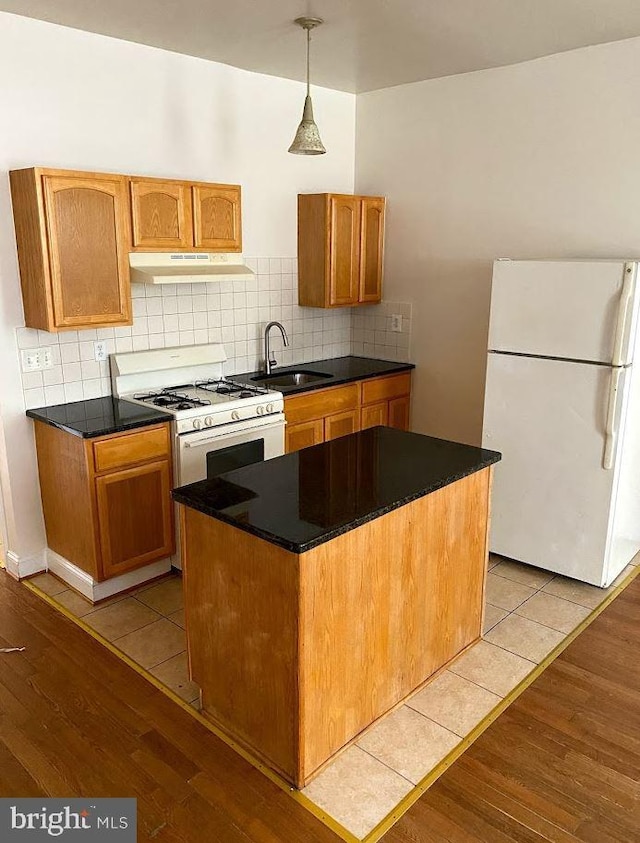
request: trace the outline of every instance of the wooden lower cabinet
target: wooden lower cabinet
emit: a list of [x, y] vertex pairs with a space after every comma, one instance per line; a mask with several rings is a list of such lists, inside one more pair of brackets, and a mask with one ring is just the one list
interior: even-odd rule
[[403, 430], [409, 430], [409, 416], [410, 400], [408, 395], [393, 399], [388, 402], [388, 419], [387, 424], [391, 427]]
[[410, 371], [397, 374], [369, 379], [351, 384], [312, 391], [285, 398], [284, 412], [287, 421], [285, 446], [288, 453], [375, 426], [382, 425], [405, 430], [409, 430], [409, 420], [411, 377]]
[[327, 441], [353, 433], [360, 429], [359, 420], [359, 409], [354, 409], [335, 414], [325, 417], [324, 422], [324, 439]]
[[388, 421], [388, 402], [383, 401], [371, 405], [362, 407], [361, 412], [361, 430], [380, 425], [387, 425]]
[[173, 552], [173, 541], [172, 506], [170, 498], [171, 484], [171, 474], [169, 462], [165, 460], [107, 474], [96, 478], [97, 503], [103, 574], [108, 578], [168, 556]]
[[172, 471], [169, 424], [156, 425], [135, 431], [88, 439], [84, 439], [36, 420], [35, 433], [42, 500], [48, 547], [99, 582], [172, 555], [175, 550], [173, 515], [174, 509], [171, 499]]
[[296, 424], [288, 424], [286, 427], [285, 444], [286, 452], [289, 453], [324, 442], [324, 422], [322, 418], [309, 421]]

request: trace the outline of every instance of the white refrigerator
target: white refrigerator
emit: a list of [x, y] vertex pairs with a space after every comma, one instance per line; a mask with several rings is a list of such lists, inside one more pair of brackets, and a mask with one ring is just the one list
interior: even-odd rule
[[640, 303], [637, 262], [618, 260], [525, 261], [501, 259], [494, 262], [484, 411], [483, 446], [503, 452], [503, 460], [496, 466], [492, 502], [490, 545], [492, 552], [599, 586], [608, 586], [640, 549], [640, 358], [640, 344], [637, 340]]

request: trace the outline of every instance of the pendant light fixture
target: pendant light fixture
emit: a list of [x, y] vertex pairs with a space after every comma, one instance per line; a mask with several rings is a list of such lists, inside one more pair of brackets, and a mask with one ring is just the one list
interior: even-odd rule
[[323, 23], [323, 19], [307, 17], [297, 18], [294, 22], [307, 32], [307, 89], [302, 118], [293, 141], [288, 151], [293, 154], [310, 155], [317, 155], [326, 153], [326, 149], [321, 141], [318, 128], [314, 121], [312, 101], [310, 94], [310, 64], [309, 60], [310, 50], [310, 31]]

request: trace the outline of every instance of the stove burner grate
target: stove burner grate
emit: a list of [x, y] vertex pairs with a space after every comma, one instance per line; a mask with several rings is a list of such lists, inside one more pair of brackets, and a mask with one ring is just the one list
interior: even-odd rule
[[140, 393], [133, 395], [134, 399], [157, 406], [175, 410], [186, 410], [209, 405], [211, 402], [205, 399], [191, 398], [186, 395], [170, 390], [163, 390], [160, 392]]
[[199, 389], [215, 393], [221, 395], [227, 395], [231, 398], [237, 398], [244, 399], [249, 398], [263, 394], [266, 394], [267, 390], [257, 387], [250, 387], [246, 385], [232, 382], [224, 379], [200, 381], [196, 381], [195, 386]]

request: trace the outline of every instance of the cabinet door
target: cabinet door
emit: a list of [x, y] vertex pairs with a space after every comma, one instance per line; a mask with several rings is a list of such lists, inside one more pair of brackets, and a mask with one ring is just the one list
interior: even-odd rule
[[409, 416], [410, 400], [409, 395], [389, 400], [388, 407], [388, 424], [392, 427], [403, 430], [409, 430]]
[[133, 246], [138, 248], [169, 249], [179, 249], [193, 247], [193, 231], [190, 187], [177, 182], [165, 182], [137, 180], [132, 179], [130, 183], [133, 235]]
[[359, 197], [345, 196], [331, 196], [329, 200], [330, 208], [330, 258], [329, 305], [351, 305], [357, 303], [359, 291], [359, 271], [361, 228], [361, 202]]
[[87, 176], [43, 176], [43, 183], [51, 275], [54, 327], [86, 327], [130, 323], [131, 317], [128, 253], [129, 249], [128, 210], [125, 178], [117, 176], [100, 176], [92, 174]]
[[357, 409], [326, 416], [324, 422], [324, 435], [325, 441], [327, 441], [356, 432], [359, 428], [359, 412]]
[[105, 579], [168, 556], [174, 552], [173, 526], [173, 508], [170, 497], [171, 483], [171, 474], [169, 462], [164, 460], [97, 477], [96, 482], [98, 517], [102, 558], [102, 575]]
[[324, 441], [324, 422], [322, 418], [310, 421], [294, 424], [288, 424], [285, 429], [285, 446], [287, 454], [314, 445], [318, 444]]
[[241, 195], [239, 186], [196, 185], [192, 187], [193, 195], [194, 229], [194, 245], [197, 247], [226, 252], [240, 252], [242, 247], [241, 226]]
[[380, 302], [382, 294], [382, 280], [385, 200], [381, 198], [372, 198], [364, 197], [362, 201], [361, 242], [359, 287], [359, 302]]
[[362, 407], [361, 412], [361, 430], [380, 425], [387, 425], [388, 421], [388, 402], [383, 401], [378, 403]]

